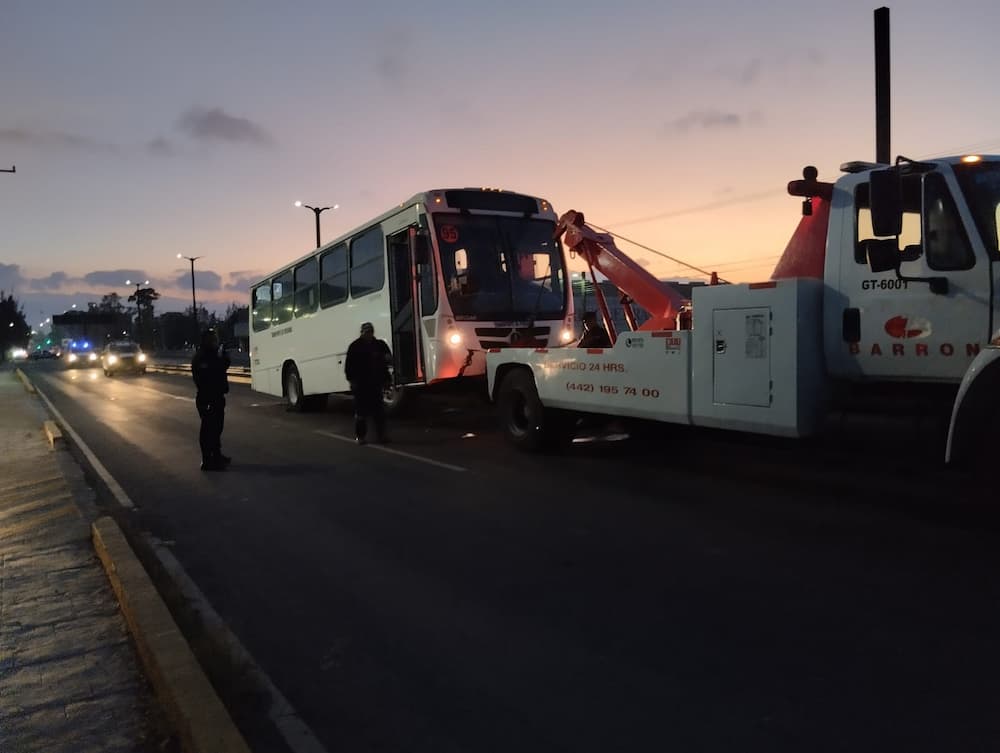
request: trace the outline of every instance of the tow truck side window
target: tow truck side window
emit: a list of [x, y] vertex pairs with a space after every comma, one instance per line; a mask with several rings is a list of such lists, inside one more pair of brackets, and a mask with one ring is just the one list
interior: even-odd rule
[[[920, 257], [921, 251], [921, 184], [919, 175], [909, 175], [902, 178], [902, 203], [903, 207], [902, 230], [899, 239], [901, 261], [911, 261]], [[858, 264], [868, 264], [865, 242], [876, 238], [872, 226], [868, 183], [861, 183], [855, 190], [856, 228], [854, 257]]]
[[927, 264], [931, 269], [944, 271], [968, 269], [975, 265], [975, 258], [968, 238], [957, 211], [954, 200], [947, 187], [944, 177], [939, 173], [930, 173], [925, 178], [924, 229], [925, 249]]

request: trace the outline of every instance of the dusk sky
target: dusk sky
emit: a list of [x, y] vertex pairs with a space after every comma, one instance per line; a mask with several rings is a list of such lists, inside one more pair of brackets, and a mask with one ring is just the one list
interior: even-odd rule
[[[16, 294], [30, 323], [113, 292], [128, 296], [127, 279], [146, 280], [162, 294], [159, 312], [190, 306], [190, 266], [175, 255], [201, 256], [195, 267], [199, 302], [221, 312], [229, 302], [246, 303], [249, 281], [303, 254], [315, 244], [314, 215], [292, 203], [341, 206], [321, 215], [324, 243], [427, 188], [497, 186], [547, 198], [558, 212], [580, 209], [592, 223], [736, 281], [766, 279], [800, 217], [799, 202], [784, 190], [811, 163], [825, 180], [836, 179], [841, 162], [874, 159], [873, 3], [640, 1], [578, 2], [262, 2], [256, 0], [193, 2], [1, 0], [0, 5], [0, 167], [17, 173], [0, 173], [0, 289]], [[1000, 24], [1000, 2], [917, 2], [891, 5], [893, 153], [915, 158], [974, 152], [1000, 152], [1000, 99], [997, 95], [996, 30]], [[636, 246], [620, 244], [661, 278], [691, 273]]]

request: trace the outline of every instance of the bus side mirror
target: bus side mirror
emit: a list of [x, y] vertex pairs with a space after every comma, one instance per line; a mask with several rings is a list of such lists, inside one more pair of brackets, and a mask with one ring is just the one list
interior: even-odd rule
[[900, 180], [898, 170], [894, 169], [874, 170], [870, 175], [870, 201], [872, 226], [874, 234], [881, 237], [899, 236], [902, 230], [902, 209]]
[[416, 265], [425, 265], [429, 263], [430, 259], [430, 247], [428, 235], [424, 232], [419, 231], [413, 234], [413, 252]]

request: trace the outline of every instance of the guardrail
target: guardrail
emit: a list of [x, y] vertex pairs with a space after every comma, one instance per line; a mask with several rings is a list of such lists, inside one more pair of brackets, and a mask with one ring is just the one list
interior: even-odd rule
[[[157, 371], [166, 373], [183, 374], [191, 374], [191, 364], [183, 363], [158, 362], [154, 361], [147, 366], [148, 371]], [[243, 366], [231, 366], [227, 371], [227, 375], [236, 381], [249, 383], [251, 376], [250, 368]]]

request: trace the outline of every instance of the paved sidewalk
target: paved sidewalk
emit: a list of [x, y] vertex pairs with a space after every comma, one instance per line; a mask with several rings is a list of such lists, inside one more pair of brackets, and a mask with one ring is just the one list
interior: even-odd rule
[[39, 397], [29, 393], [10, 367], [0, 369], [0, 753], [54, 753], [123, 752], [146, 753], [175, 749], [165, 736], [151, 689], [138, 669], [138, 660], [111, 586], [92, 544], [90, 524], [97, 516], [92, 494], [68, 451], [57, 442], [53, 450], [43, 430], [43, 421], [49, 418]]

